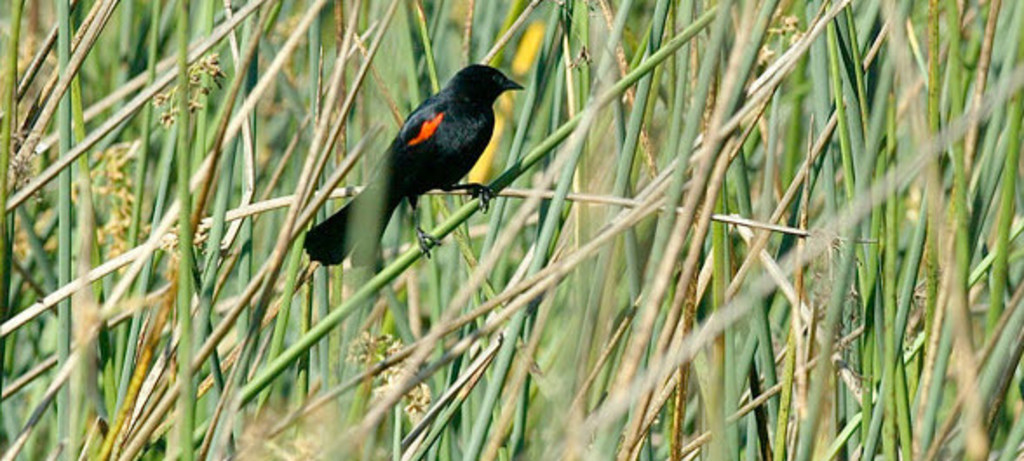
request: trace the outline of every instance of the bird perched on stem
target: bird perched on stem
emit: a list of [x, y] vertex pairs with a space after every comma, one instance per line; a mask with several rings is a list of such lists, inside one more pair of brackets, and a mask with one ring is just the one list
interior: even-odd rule
[[[381, 235], [394, 211], [404, 198], [408, 201], [415, 213], [418, 197], [431, 189], [465, 190], [481, 201], [481, 207], [485, 212], [494, 193], [486, 186], [478, 183], [458, 184], [478, 160], [491, 138], [494, 125], [493, 103], [505, 91], [523, 88], [492, 67], [472, 64], [456, 73], [441, 91], [427, 99], [409, 115], [387, 151], [383, 163], [365, 189], [343, 208], [307, 232], [304, 247], [311, 260], [327, 265], [340, 264], [350, 252], [356, 265], [368, 265], [374, 260]], [[416, 234], [420, 248], [429, 256], [429, 249], [440, 242], [424, 231], [416, 220]]]

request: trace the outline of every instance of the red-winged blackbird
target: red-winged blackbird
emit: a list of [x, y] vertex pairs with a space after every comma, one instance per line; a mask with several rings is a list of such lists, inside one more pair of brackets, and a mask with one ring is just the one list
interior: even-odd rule
[[[351, 251], [355, 263], [365, 265], [375, 257], [380, 237], [392, 214], [403, 198], [407, 199], [415, 212], [418, 196], [430, 190], [467, 190], [473, 196], [481, 199], [481, 206], [485, 211], [493, 191], [478, 183], [456, 184], [474, 166], [491, 138], [494, 124], [493, 104], [499, 95], [508, 90], [518, 90], [523, 88], [492, 67], [472, 64], [456, 73], [442, 90], [425, 101], [407, 118], [385, 155], [384, 162], [366, 189], [335, 214], [308, 231], [304, 246], [311, 260], [327, 265], [339, 264]], [[417, 223], [416, 228], [418, 241], [424, 252], [437, 243], [436, 239], [423, 231]], [[359, 226], [349, 230], [349, 216], [356, 216], [355, 221]]]

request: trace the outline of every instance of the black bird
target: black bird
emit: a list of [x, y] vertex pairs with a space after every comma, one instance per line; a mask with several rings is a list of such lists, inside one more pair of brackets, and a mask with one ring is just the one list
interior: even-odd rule
[[[471, 65], [457, 72], [441, 91], [427, 99], [409, 115], [387, 151], [383, 164], [365, 189], [343, 208], [308, 231], [304, 246], [311, 260], [327, 265], [340, 264], [350, 252], [356, 265], [367, 265], [374, 260], [381, 235], [394, 211], [404, 197], [415, 211], [418, 196], [432, 189], [453, 190], [468, 190], [473, 197], [479, 198], [485, 212], [493, 191], [479, 183], [457, 184], [476, 163], [491, 138], [494, 124], [493, 103], [504, 91], [523, 89], [496, 69], [482, 65]], [[429, 255], [429, 249], [439, 242], [421, 229], [417, 221], [416, 229], [419, 246]], [[350, 216], [355, 216], [359, 227], [348, 229]]]

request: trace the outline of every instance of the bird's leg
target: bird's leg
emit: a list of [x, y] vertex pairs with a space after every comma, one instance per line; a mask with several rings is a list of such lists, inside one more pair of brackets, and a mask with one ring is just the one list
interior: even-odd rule
[[417, 207], [418, 197], [414, 196], [409, 196], [407, 199], [412, 209], [412, 213], [418, 242], [420, 248], [427, 258], [430, 258], [430, 250], [432, 247], [440, 244], [440, 240], [426, 232], [421, 228], [419, 215], [417, 211]]
[[481, 209], [485, 214], [489, 207], [489, 202], [495, 195], [494, 191], [487, 186], [479, 183], [467, 183], [465, 184], [459, 184], [451, 185], [441, 188], [445, 191], [466, 190], [471, 197], [480, 199], [481, 204]]

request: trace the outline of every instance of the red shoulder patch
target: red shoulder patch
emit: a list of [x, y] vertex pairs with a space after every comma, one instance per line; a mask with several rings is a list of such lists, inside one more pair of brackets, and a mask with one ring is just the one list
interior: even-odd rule
[[413, 146], [427, 140], [433, 136], [444, 117], [444, 112], [440, 112], [432, 118], [423, 122], [417, 135], [406, 144], [409, 146]]

